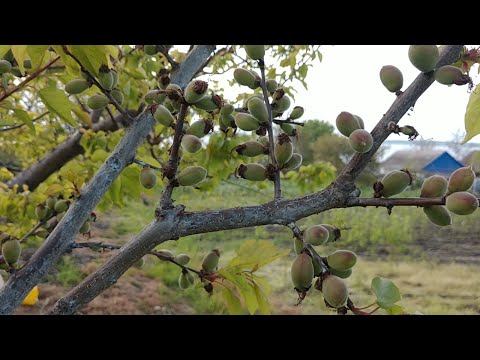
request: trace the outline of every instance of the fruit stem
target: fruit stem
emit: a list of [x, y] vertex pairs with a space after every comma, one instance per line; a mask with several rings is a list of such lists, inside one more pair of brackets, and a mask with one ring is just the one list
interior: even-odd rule
[[259, 60], [258, 62], [261, 74], [261, 86], [264, 99], [267, 108], [268, 118], [268, 124], [267, 128], [269, 140], [269, 146], [271, 162], [276, 167], [274, 182], [274, 198], [279, 200], [282, 196], [281, 191], [280, 172], [275, 158], [274, 151], [274, 142], [272, 124], [272, 111], [271, 106], [268, 99], [269, 99], [266, 84], [265, 69], [265, 65], [263, 60]]
[[373, 306], [376, 305], [376, 302], [373, 303], [367, 306], [359, 308], [355, 308], [358, 310], [363, 310]]

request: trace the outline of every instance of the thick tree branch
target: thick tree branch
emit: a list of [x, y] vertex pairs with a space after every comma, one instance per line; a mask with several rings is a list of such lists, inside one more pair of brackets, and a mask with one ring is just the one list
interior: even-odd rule
[[48, 63], [34, 72], [29, 75], [28, 77], [15, 87], [10, 90], [6, 90], [4, 94], [0, 97], [0, 103], [8, 97], [14, 93], [19, 91], [20, 90], [28, 83], [37, 77], [44, 71], [47, 69], [57, 61], [61, 58], [58, 55], [57, 57], [53, 59]]
[[[295, 199], [274, 201], [262, 205], [213, 211], [208, 211], [193, 213], [186, 213], [181, 205], [163, 212], [162, 217], [152, 222], [124, 246], [122, 251], [85, 279], [56, 304], [50, 313], [57, 314], [71, 314], [90, 302], [104, 290], [116, 282], [123, 273], [146, 253], [165, 241], [188, 235], [271, 224], [278, 224], [287, 225], [300, 219], [334, 208], [347, 207], [349, 203], [353, 206], [358, 206], [350, 194], [355, 190], [353, 185], [354, 175], [359, 173], [374, 153], [370, 152], [361, 156], [357, 154], [338, 179], [323, 191]], [[389, 121], [399, 120], [433, 81], [432, 74], [420, 74], [402, 96], [398, 98], [376, 128], [379, 134], [383, 134]], [[445, 64], [453, 62], [461, 51], [462, 46], [448, 46], [442, 54], [439, 64]], [[376, 138], [382, 138], [376, 132]], [[384, 139], [377, 143], [377, 148]], [[407, 100], [401, 101], [402, 97]]]
[[[22, 269], [13, 274], [5, 285], [0, 291], [0, 314], [11, 314], [30, 291], [44, 276], [47, 272], [71, 246], [78, 231], [108, 189], [123, 169], [133, 161], [138, 146], [142, 144], [156, 121], [150, 111], [146, 111], [140, 115], [126, 133], [111, 155], [107, 159], [87, 185], [81, 189], [81, 195], [70, 207], [59, 223], [41, 246]], [[201, 65], [214, 49], [213, 45], [206, 45], [196, 47], [189, 55], [172, 76], [172, 81], [180, 86], [185, 87]]]

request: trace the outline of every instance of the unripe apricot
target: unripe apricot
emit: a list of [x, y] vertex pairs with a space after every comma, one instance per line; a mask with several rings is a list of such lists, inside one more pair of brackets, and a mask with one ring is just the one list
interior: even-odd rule
[[156, 54], [158, 51], [157, 46], [155, 45], [144, 45], [143, 51], [144, 49], [145, 54], [152, 56]]
[[46, 206], [42, 204], [38, 204], [35, 210], [36, 215], [39, 220], [43, 220], [47, 216], [48, 212], [48, 208], [44, 207]]
[[329, 234], [328, 230], [324, 227], [320, 225], [313, 225], [305, 230], [304, 233], [304, 241], [313, 245], [316, 246], [324, 244], [328, 241], [329, 235]]
[[6, 60], [0, 60], [0, 74], [7, 73], [12, 69], [12, 66], [10, 62]]
[[189, 104], [193, 104], [197, 102], [203, 98], [205, 96], [208, 89], [208, 83], [204, 81], [200, 80], [193, 80], [186, 86], [185, 91], [185, 96], [184, 94], [185, 99]]
[[380, 193], [380, 195], [387, 198], [393, 196], [402, 192], [411, 184], [412, 180], [411, 175], [407, 171], [401, 170], [399, 171], [394, 171], [384, 176], [381, 182], [383, 186], [383, 188]]
[[246, 52], [248, 57], [249, 57], [253, 60], [258, 60], [262, 59], [263, 60], [265, 53], [265, 46], [263, 45], [244, 45], [244, 48]]
[[328, 230], [329, 234], [328, 240], [327, 243], [331, 243], [337, 240], [341, 237], [341, 234], [340, 229], [332, 225], [328, 224], [319, 224], [324, 227]]
[[184, 253], [177, 255], [174, 259], [178, 264], [183, 265], [187, 265], [191, 259], [187, 254], [182, 254]]
[[474, 212], [478, 208], [479, 204], [478, 200], [475, 196], [468, 192], [465, 191], [461, 192], [456, 192], [450, 195], [446, 199], [446, 206], [448, 210], [458, 215], [468, 215]]
[[113, 89], [114, 85], [114, 78], [111, 71], [106, 66], [102, 66], [99, 71], [98, 80], [99, 83], [104, 89], [109, 91]]
[[14, 239], [12, 240], [8, 240], [3, 243], [2, 248], [2, 254], [5, 261], [10, 265], [12, 265], [16, 263], [19, 259], [22, 251], [21, 244], [18, 240]]
[[352, 268], [351, 268], [347, 270], [338, 270], [331, 268], [329, 270], [331, 274], [336, 276], [342, 279], [345, 279], [351, 276], [352, 272]]
[[274, 100], [272, 105], [272, 109], [276, 109], [274, 110], [278, 113], [282, 113], [286, 111], [290, 107], [291, 103], [290, 99], [287, 95], [283, 95], [279, 100]]
[[356, 130], [362, 128], [359, 123], [358, 119], [352, 114], [348, 112], [344, 111], [339, 114], [336, 119], [336, 126], [340, 133], [348, 137]]
[[320, 264], [316, 259], [312, 257], [313, 258], [311, 258], [314, 270], [314, 276], [320, 276], [322, 273], [322, 268]]
[[202, 181], [206, 178], [207, 172], [203, 167], [199, 166], [189, 166], [182, 170], [176, 177], [178, 182], [182, 186], [192, 186]]
[[175, 119], [169, 110], [163, 105], [159, 104], [156, 109], [154, 115], [155, 120], [161, 124], [167, 127], [171, 126], [175, 120]]
[[205, 95], [193, 105], [198, 108], [210, 112], [221, 108], [222, 106], [222, 99], [217, 95]]
[[57, 200], [55, 204], [54, 209], [57, 213], [61, 213], [67, 210], [68, 206], [67, 202], [64, 200]]
[[438, 49], [436, 45], [411, 45], [409, 48], [408, 55], [411, 62], [417, 69], [423, 72], [429, 72], [435, 69], [439, 57], [439, 53]]
[[298, 255], [294, 261], [291, 268], [291, 275], [292, 281], [295, 287], [299, 291], [304, 291], [309, 289], [311, 285], [314, 275], [314, 269], [311, 257], [303, 252], [302, 254]]
[[429, 220], [429, 221], [438, 226], [447, 226], [452, 224], [452, 218], [450, 213], [445, 206], [437, 205], [435, 206], [424, 207], [423, 210]]
[[358, 115], [354, 115], [354, 116], [357, 120], [361, 129], [364, 129], [364, 122], [362, 118]]
[[258, 87], [256, 76], [248, 70], [242, 68], [238, 68], [234, 70], [234, 75], [233, 73], [234, 78], [240, 85], [249, 87], [250, 88], [254, 88]]
[[87, 233], [91, 230], [91, 226], [89, 221], [86, 221], [79, 230], [79, 233], [83, 234]]
[[87, 106], [93, 110], [99, 110], [104, 108], [108, 105], [109, 101], [108, 97], [101, 95], [97, 94], [92, 96], [87, 100]]
[[[169, 258], [174, 258], [174, 254], [171, 250], [165, 249], [159, 249], [161, 250], [157, 250], [157, 253], [164, 257]], [[162, 258], [159, 259], [163, 260]]]
[[462, 191], [466, 191], [472, 186], [475, 179], [475, 173], [472, 168], [472, 166], [467, 167], [463, 167], [456, 170], [452, 173], [448, 181], [448, 192], [451, 193]]
[[267, 108], [265, 102], [257, 97], [255, 97], [249, 100], [248, 103], [248, 110], [252, 116], [253, 116], [261, 123], [267, 123], [268, 121], [268, 115]]
[[297, 131], [295, 127], [291, 124], [287, 123], [282, 123], [281, 122], [280, 127], [287, 135], [291, 136], [295, 136], [297, 135]]
[[301, 154], [295, 153], [293, 153], [291, 158], [290, 159], [285, 165], [285, 169], [289, 170], [293, 170], [299, 167], [302, 163], [303, 158]]
[[140, 269], [142, 269], [144, 267], [145, 263], [145, 261], [143, 257], [141, 258], [133, 264], [134, 267]]
[[112, 88], [116, 87], [117, 83], [118, 85], [119, 78], [118, 73], [112, 70], [109, 72], [111, 72], [113, 79], [113, 86]]
[[248, 141], [244, 143], [239, 145], [234, 148], [237, 153], [248, 157], [254, 157], [259, 155], [268, 154], [269, 154], [269, 149], [260, 143], [256, 141]]
[[256, 140], [266, 147], [269, 147], [269, 140], [267, 136], [261, 136]]
[[300, 106], [295, 106], [290, 114], [289, 118], [292, 120], [294, 120], [298, 119], [302, 117], [304, 113], [304, 108]]
[[421, 189], [421, 197], [429, 198], [442, 197], [447, 193], [447, 187], [448, 183], [446, 178], [442, 176], [438, 175], [434, 175], [427, 178], [423, 183]]
[[58, 198], [51, 196], [47, 199], [46, 204], [48, 208], [53, 210], [56, 202]]
[[187, 275], [187, 274], [182, 272], [179, 277], [178, 282], [179, 286], [181, 289], [185, 289], [191, 286], [192, 284], [189, 279]]
[[220, 111], [220, 114], [223, 115], [229, 115], [233, 114], [234, 110], [234, 106], [232, 104], [228, 103], [227, 103], [223, 105]]
[[154, 170], [149, 167], [150, 166], [145, 166], [140, 173], [139, 178], [141, 185], [147, 189], [151, 189], [155, 186], [157, 181], [157, 177]]
[[278, 164], [281, 166], [285, 165], [290, 159], [292, 157], [293, 151], [293, 146], [290, 139], [288, 135], [284, 134], [280, 134], [275, 144], [274, 152], [275, 158]]
[[65, 85], [65, 91], [70, 94], [79, 94], [88, 89], [91, 85], [87, 80], [81, 79], [76, 79], [69, 82]]
[[357, 129], [350, 134], [349, 139], [349, 144], [351, 148], [357, 152], [361, 153], [365, 153], [371, 150], [373, 143], [373, 138], [371, 134], [367, 131], [363, 129]]
[[166, 97], [166, 94], [161, 93], [157, 90], [153, 90], [144, 95], [144, 99], [147, 104], [159, 104], [163, 103]]
[[60, 222], [63, 217], [65, 216], [66, 212], [65, 210], [64, 212], [58, 213], [55, 217], [58, 222]]
[[225, 129], [231, 127], [236, 128], [237, 126], [235, 122], [235, 117], [231, 114], [227, 115], [220, 115], [219, 122], [221, 127], [222, 127]]
[[214, 249], [208, 253], [204, 258], [202, 262], [202, 269], [207, 272], [211, 272], [216, 271], [219, 261], [220, 253], [218, 249]]
[[275, 92], [278, 87], [278, 83], [273, 79], [267, 79], [266, 82], [266, 87], [268, 92], [271, 93]]
[[214, 127], [213, 124], [212, 120], [208, 119], [201, 119], [189, 125], [191, 126], [186, 131], [187, 134], [196, 136], [198, 138], [202, 138], [212, 131]]
[[190, 153], [195, 153], [199, 152], [202, 148], [202, 144], [201, 140], [197, 137], [193, 135], [185, 134], [187, 135], [184, 135], [181, 141], [181, 145], [184, 150]]
[[337, 276], [333, 275], [329, 275], [322, 281], [322, 291], [325, 301], [331, 306], [335, 308], [339, 308], [345, 306], [349, 296], [348, 289], [345, 283], [342, 279]]
[[114, 98], [116, 102], [120, 105], [122, 104], [124, 100], [124, 96], [122, 92], [121, 91], [117, 89], [113, 89], [111, 92], [112, 97]]
[[403, 76], [401, 72], [397, 67], [391, 65], [383, 66], [380, 72], [380, 77], [382, 84], [386, 87], [388, 91], [395, 93], [401, 90], [403, 83]]
[[456, 81], [460, 79], [463, 75], [463, 72], [458, 68], [454, 66], [450, 65], [446, 65], [441, 67], [435, 71], [435, 75], [434, 76], [435, 80], [441, 84], [447, 85], [451, 85], [456, 83]]
[[352, 268], [355, 264], [357, 260], [357, 256], [354, 252], [347, 250], [338, 250], [327, 256], [328, 266], [334, 269], [343, 271]]
[[263, 181], [267, 178], [266, 169], [262, 165], [254, 163], [250, 163], [250, 164], [243, 165], [239, 165], [239, 166], [236, 171], [239, 176], [245, 179], [252, 181]]
[[256, 118], [249, 114], [245, 113], [237, 113], [235, 117], [235, 123], [237, 127], [245, 131], [252, 131], [256, 130], [260, 127], [260, 123], [259, 122]]

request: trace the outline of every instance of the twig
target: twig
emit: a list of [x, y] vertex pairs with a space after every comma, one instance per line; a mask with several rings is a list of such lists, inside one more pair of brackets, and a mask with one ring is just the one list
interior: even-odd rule
[[438, 205], [445, 205], [446, 197], [440, 198], [394, 198], [390, 199], [378, 198], [351, 198], [346, 201], [345, 207], [365, 207], [370, 206], [391, 208], [395, 206], [411, 206], [424, 207]]
[[[20, 124], [11, 126], [10, 127], [0, 128], [0, 132], [3, 132], [13, 130], [21, 127], [27, 125], [24, 123]], [[49, 111], [46, 111], [46, 112], [33, 119], [32, 118], [32, 122], [39, 120], [48, 114], [49, 114]]]
[[23, 242], [24, 241], [34, 233], [43, 225], [49, 220], [55, 216], [56, 214], [56, 212], [54, 212], [51, 216], [46, 219], [44, 219], [40, 221], [29, 231], [19, 240], [19, 242]]
[[6, 90], [4, 94], [0, 97], [0, 103], [4, 100], [9, 96], [18, 91], [24, 86], [32, 80], [34, 79], [40, 74], [47, 69], [57, 61], [61, 58], [58, 56], [52, 60], [44, 66], [32, 73], [23, 81], [15, 87], [12, 89], [8, 91]]
[[165, 165], [164, 161], [162, 161], [155, 153], [153, 145], [152, 147], [151, 145], [150, 150], [151, 155], [163, 168]]
[[273, 123], [280, 125], [281, 124], [290, 124], [303, 127], [306, 124], [288, 120], [281, 120], [273, 119]]
[[163, 172], [164, 169], [162, 168], [157, 167], [140, 160], [139, 160], [135, 158], [132, 162], [142, 166], [147, 166], [153, 169], [158, 171]]
[[167, 49], [162, 45], [157, 45], [157, 49], [166, 59], [170, 64], [172, 68], [172, 70], [176, 70], [179, 66], [179, 63], [174, 60], [169, 54]]
[[265, 65], [263, 60], [259, 60], [258, 63], [260, 68], [261, 76], [261, 86], [263, 94], [265, 104], [267, 108], [268, 118], [268, 128], [267, 126], [269, 141], [269, 148], [270, 158], [272, 163], [275, 167], [274, 190], [274, 195], [275, 199], [280, 199], [282, 195], [281, 192], [281, 188], [280, 173], [277, 162], [275, 158], [274, 151], [274, 142], [272, 124], [272, 111], [270, 103], [266, 86]]

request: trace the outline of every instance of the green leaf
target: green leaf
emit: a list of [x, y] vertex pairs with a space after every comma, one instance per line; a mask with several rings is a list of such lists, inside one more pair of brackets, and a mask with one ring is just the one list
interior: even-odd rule
[[461, 144], [465, 144], [475, 136], [480, 134], [480, 87], [477, 86], [470, 96], [469, 101], [467, 105], [465, 116], [465, 123], [466, 135]]
[[25, 74], [24, 63], [24, 61], [27, 57], [27, 45], [12, 45], [11, 49], [14, 56], [18, 64], [18, 66], [23, 76]]
[[259, 304], [258, 305], [256, 294], [253, 287], [248, 282], [242, 273], [238, 274], [239, 273], [233, 273], [225, 269], [219, 269], [218, 274], [231, 282], [238, 290], [240, 294], [243, 298], [250, 314], [254, 314], [258, 308]]
[[108, 61], [106, 55], [107, 53], [104, 45], [69, 45], [68, 48], [71, 53], [76, 56], [85, 68], [87, 70], [96, 77], [98, 77], [99, 68], [103, 65], [107, 65]]
[[227, 309], [230, 315], [240, 315], [244, 314], [244, 311], [240, 302], [240, 301], [230, 288], [223, 286], [222, 289], [222, 293], [223, 297], [226, 301]]
[[60, 56], [68, 71], [71, 75], [78, 76], [79, 74], [80, 67], [79, 66], [70, 56], [65, 53], [61, 45], [52, 45], [52, 47], [59, 56]]
[[261, 288], [257, 283], [254, 283], [254, 289], [257, 300], [259, 306], [259, 310], [260, 314], [265, 315], [270, 315], [271, 313], [270, 305], [269, 305], [267, 296], [266, 295]]
[[393, 306], [387, 309], [385, 309], [387, 314], [392, 315], [399, 315], [408, 314], [407, 312], [402, 306], [398, 305], [393, 305]]
[[48, 87], [40, 90], [39, 95], [48, 110], [58, 115], [59, 117], [70, 125], [78, 128], [78, 125], [71, 115], [72, 104], [63, 91], [59, 89], [52, 87]]
[[35, 134], [35, 127], [32, 120], [27, 112], [23, 110], [19, 109], [13, 109], [13, 111], [18, 118], [29, 127], [34, 134]]
[[381, 308], [386, 309], [390, 308], [397, 302], [402, 299], [398, 288], [391, 280], [376, 276], [372, 281], [371, 286], [372, 291], [376, 295], [377, 299], [377, 303]]
[[34, 70], [38, 68], [42, 65], [44, 59], [47, 54], [47, 50], [49, 46], [50, 45], [28, 45], [27, 48], [28, 55], [30, 56], [32, 64], [32, 69]]
[[63, 186], [59, 184], [51, 184], [45, 191], [45, 195], [49, 196], [53, 196], [63, 192]]
[[298, 70], [299, 75], [303, 78], [305, 78], [307, 75], [308, 70], [308, 66], [305, 64], [303, 64]]
[[3, 57], [8, 51], [11, 47], [11, 45], [0, 45], [0, 57]]

